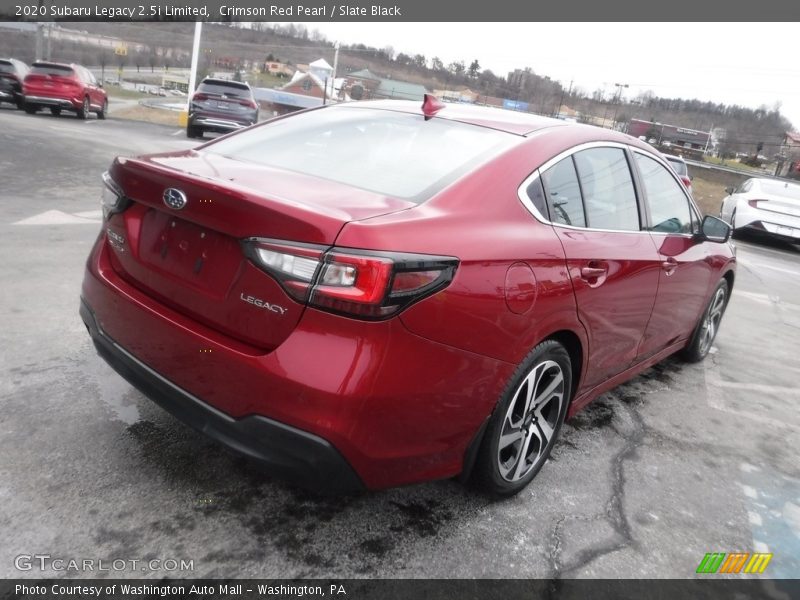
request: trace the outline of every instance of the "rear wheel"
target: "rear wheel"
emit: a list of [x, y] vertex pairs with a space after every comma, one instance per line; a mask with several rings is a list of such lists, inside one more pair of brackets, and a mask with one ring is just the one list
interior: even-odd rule
[[720, 326], [721, 322], [729, 297], [729, 287], [726, 280], [722, 279], [715, 290], [707, 307], [698, 323], [690, 341], [682, 353], [684, 359], [689, 362], [700, 362], [708, 355]]
[[90, 105], [89, 98], [85, 96], [83, 103], [81, 107], [77, 113], [77, 117], [84, 120], [87, 119], [90, 111]]
[[50, 111], [53, 116], [59, 116], [61, 113], [61, 108], [57, 107], [52, 107], [51, 106]]
[[106, 99], [103, 103], [102, 108], [101, 110], [97, 112], [97, 115], [98, 119], [104, 120], [106, 117], [108, 110], [108, 100]]
[[564, 421], [571, 394], [572, 371], [569, 355], [561, 344], [553, 340], [547, 340], [534, 348], [512, 377], [491, 418], [480, 449], [474, 473], [474, 481], [484, 490], [496, 496], [509, 496], [517, 493], [530, 483], [547, 460]]
[[192, 139], [197, 138], [202, 138], [203, 134], [202, 130], [194, 126], [191, 123], [187, 125], [187, 137]]

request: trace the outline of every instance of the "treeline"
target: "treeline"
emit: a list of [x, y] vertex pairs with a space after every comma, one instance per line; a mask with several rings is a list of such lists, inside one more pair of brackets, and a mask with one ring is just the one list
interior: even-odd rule
[[[481, 96], [509, 99], [527, 103], [529, 111], [548, 116], [574, 109], [585, 122], [616, 123], [620, 129], [632, 118], [655, 121], [686, 128], [707, 131], [714, 129], [725, 139], [721, 147], [725, 153], [751, 152], [761, 143], [764, 154], [773, 155], [779, 152], [785, 132], [793, 126], [780, 112], [780, 103], [754, 108], [691, 99], [658, 97], [651, 91], [632, 96], [615, 89], [586, 92], [577, 81], [566, 86], [528, 67], [511, 77], [483, 68], [478, 56], [447, 62], [439, 57], [406, 53], [389, 46], [379, 48], [357, 43], [340, 46], [337, 75], [367, 68], [377, 75], [421, 84], [430, 89], [457, 91], [468, 88]], [[134, 66], [141, 69], [188, 67], [194, 24], [186, 22], [132, 23], [60, 23], [65, 28], [117, 38], [145, 46], [143, 51], [129, 51], [128, 56], [115, 56], [112, 50], [84, 44], [53, 41], [53, 59], [73, 61], [92, 66]], [[268, 58], [294, 65], [322, 58], [333, 64], [334, 43], [312, 26], [291, 23], [213, 24], [204, 24], [202, 61], [207, 65], [219, 59], [258, 63]], [[28, 61], [33, 59], [35, 43], [33, 34], [4, 30], [0, 38], [0, 55], [12, 55]]]

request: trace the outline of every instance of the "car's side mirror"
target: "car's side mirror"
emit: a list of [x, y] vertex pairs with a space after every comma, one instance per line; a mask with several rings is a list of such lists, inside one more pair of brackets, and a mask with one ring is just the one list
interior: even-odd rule
[[713, 242], [723, 243], [728, 241], [731, 235], [731, 228], [729, 224], [719, 218], [709, 215], [704, 217], [701, 226], [701, 235], [703, 239]]
[[730, 186], [728, 187], [726, 187], [725, 190], [728, 195], [732, 195], [734, 192], [734, 187]]
[[689, 175], [689, 180], [692, 181], [693, 181], [694, 177], [693, 175]]

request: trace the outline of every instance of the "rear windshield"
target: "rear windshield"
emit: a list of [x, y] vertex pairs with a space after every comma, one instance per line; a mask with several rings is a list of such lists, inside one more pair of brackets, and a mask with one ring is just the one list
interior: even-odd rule
[[681, 161], [679, 161], [672, 159], [668, 159], [670, 164], [678, 175], [683, 176], [687, 175], [687, 167], [685, 163]]
[[223, 139], [208, 146], [205, 150], [236, 159], [294, 171], [327, 179], [397, 198], [420, 202], [479, 164], [516, 142], [516, 136], [495, 130], [442, 119], [425, 120], [423, 116], [391, 111], [339, 106], [306, 112]]
[[772, 181], [761, 181], [760, 184], [761, 189], [767, 194], [781, 196], [787, 198], [800, 200], [800, 186], [795, 184]]
[[198, 88], [198, 92], [213, 95], [225, 95], [229, 97], [249, 98], [251, 94], [251, 90], [247, 87], [236, 83], [227, 84], [219, 82], [202, 82]]
[[31, 69], [31, 74], [52, 75], [64, 77], [69, 77], [73, 75], [73, 69], [67, 66], [49, 65], [34, 65]]

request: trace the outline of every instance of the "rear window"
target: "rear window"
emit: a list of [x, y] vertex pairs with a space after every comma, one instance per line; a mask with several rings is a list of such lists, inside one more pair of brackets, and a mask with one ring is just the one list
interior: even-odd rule
[[15, 73], [15, 67], [10, 62], [6, 61], [0, 61], [0, 73]]
[[800, 200], [800, 186], [793, 184], [774, 181], [760, 181], [760, 187], [765, 193], [792, 199]]
[[34, 65], [31, 69], [31, 74], [52, 75], [64, 77], [70, 77], [74, 75], [73, 69], [67, 66], [49, 65]]
[[312, 175], [389, 196], [420, 202], [479, 164], [517, 141], [516, 136], [495, 130], [442, 119], [424, 120], [424, 116], [390, 111], [339, 106], [306, 112], [223, 139], [208, 146], [205, 150], [232, 158]]
[[202, 82], [197, 91], [207, 94], [214, 95], [225, 95], [229, 97], [249, 98], [251, 94], [251, 90], [246, 86], [233, 82], [229, 84], [220, 82]]

